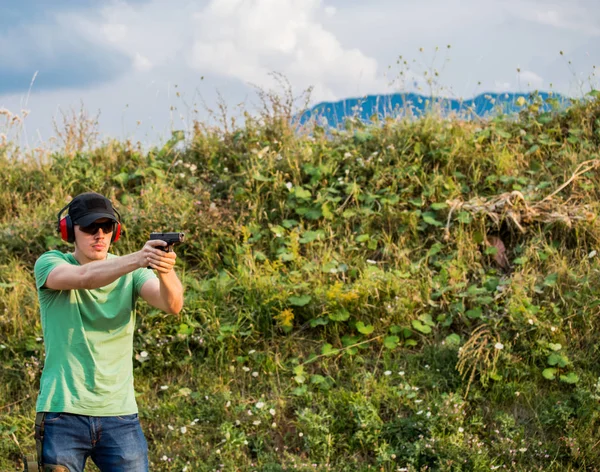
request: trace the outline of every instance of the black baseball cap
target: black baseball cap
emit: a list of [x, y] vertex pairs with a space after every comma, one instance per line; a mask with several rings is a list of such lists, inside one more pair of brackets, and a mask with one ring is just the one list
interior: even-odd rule
[[72, 201], [69, 207], [68, 213], [73, 223], [82, 226], [87, 226], [101, 218], [111, 218], [114, 222], [118, 222], [111, 201], [107, 198], [97, 193], [91, 192], [87, 192], [76, 196]]

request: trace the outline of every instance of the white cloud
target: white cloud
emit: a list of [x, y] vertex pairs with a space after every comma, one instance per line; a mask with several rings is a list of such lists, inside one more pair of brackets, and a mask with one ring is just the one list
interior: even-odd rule
[[358, 49], [345, 48], [334, 34], [326, 29], [319, 20], [320, 16], [331, 14], [331, 8], [323, 7], [320, 0], [212, 0], [208, 6], [195, 15], [196, 26], [194, 44], [188, 56], [189, 64], [202, 73], [211, 72], [253, 83], [262, 87], [269, 87], [273, 85], [268, 72], [277, 72], [283, 74], [295, 88], [303, 89], [314, 86], [314, 99], [332, 99], [360, 93], [382, 89], [385, 84], [378, 74], [378, 65], [376, 60], [367, 56]]
[[122, 24], [107, 23], [102, 26], [102, 28], [105, 36], [108, 41], [112, 43], [117, 42], [117, 43], [122, 41], [125, 39], [127, 32], [127, 26]]
[[554, 0], [504, 0], [504, 4], [509, 8], [512, 15], [522, 18], [526, 20], [560, 29], [569, 30], [580, 34], [596, 36], [600, 35], [600, 17], [596, 4], [582, 0], [573, 0], [569, 2], [558, 2]]
[[149, 59], [142, 55], [138, 53], [137, 52], [134, 58], [134, 68], [139, 71], [147, 71], [151, 69], [152, 69], [153, 65], [151, 61]]
[[537, 90], [542, 88], [544, 81], [542, 77], [535, 73], [531, 71], [526, 70], [521, 72], [519, 77], [521, 85], [524, 85], [531, 89]]
[[511, 90], [511, 86], [510, 82], [496, 81], [494, 83], [493, 91], [499, 93], [503, 92], [507, 92]]

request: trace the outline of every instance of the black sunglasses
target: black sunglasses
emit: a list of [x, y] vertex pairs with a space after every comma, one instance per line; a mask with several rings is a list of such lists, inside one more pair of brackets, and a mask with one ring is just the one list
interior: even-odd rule
[[87, 234], [93, 235], [97, 233], [99, 229], [102, 229], [103, 233], [109, 233], [114, 231], [114, 227], [115, 223], [112, 221], [108, 221], [100, 223], [95, 222], [87, 226], [80, 226], [81, 231]]

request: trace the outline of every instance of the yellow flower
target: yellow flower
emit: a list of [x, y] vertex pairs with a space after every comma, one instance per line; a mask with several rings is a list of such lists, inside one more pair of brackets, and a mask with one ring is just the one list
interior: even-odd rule
[[294, 316], [292, 309], [288, 308], [279, 313], [278, 315], [274, 316], [274, 318], [283, 329], [287, 329], [292, 328], [293, 324]]

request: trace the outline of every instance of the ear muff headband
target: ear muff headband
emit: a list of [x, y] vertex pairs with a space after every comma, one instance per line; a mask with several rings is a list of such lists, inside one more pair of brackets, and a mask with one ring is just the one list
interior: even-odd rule
[[[58, 222], [57, 229], [61, 236], [61, 240], [71, 243], [75, 243], [75, 238], [74, 225], [70, 217], [68, 214], [61, 218], [61, 214], [68, 209], [71, 203], [68, 204], [59, 211], [57, 218]], [[113, 206], [113, 210], [116, 214], [118, 218], [118, 222], [115, 223], [111, 240], [111, 242], [117, 242], [120, 238], [122, 226], [121, 225], [121, 215]]]

